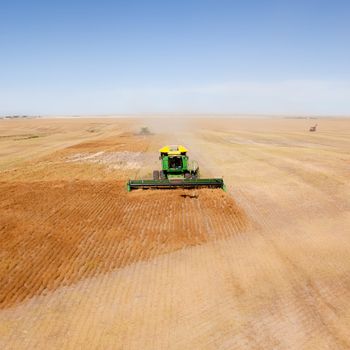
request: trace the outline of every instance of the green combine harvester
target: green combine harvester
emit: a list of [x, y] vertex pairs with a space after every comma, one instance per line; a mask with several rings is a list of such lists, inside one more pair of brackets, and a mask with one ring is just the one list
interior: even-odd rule
[[184, 146], [178, 145], [173, 146], [166, 146], [160, 149], [160, 158], [162, 166], [162, 170], [157, 170], [153, 171], [153, 180], [128, 180], [127, 187], [128, 191], [135, 189], [159, 189], [182, 188], [220, 188], [225, 190], [225, 186], [222, 178], [213, 178], [201, 179], [198, 165], [196, 161], [190, 161], [187, 155], [188, 150]]

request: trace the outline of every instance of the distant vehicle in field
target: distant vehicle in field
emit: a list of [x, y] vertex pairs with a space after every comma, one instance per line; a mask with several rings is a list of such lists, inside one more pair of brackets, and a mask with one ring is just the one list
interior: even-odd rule
[[318, 124], [314, 124], [316, 125], [310, 127], [309, 130], [311, 132], [315, 132]]
[[152, 134], [148, 127], [141, 127], [139, 134], [142, 135], [150, 135]]
[[187, 155], [188, 150], [183, 145], [173, 145], [169, 146], [165, 146], [159, 150], [162, 170], [153, 170], [153, 180], [128, 180], [127, 187], [128, 191], [139, 188], [144, 189], [155, 188], [159, 189], [164, 188], [199, 188], [203, 187], [212, 188], [220, 188], [225, 189], [224, 183], [222, 178], [213, 178], [201, 179], [198, 165], [196, 161], [190, 161]]

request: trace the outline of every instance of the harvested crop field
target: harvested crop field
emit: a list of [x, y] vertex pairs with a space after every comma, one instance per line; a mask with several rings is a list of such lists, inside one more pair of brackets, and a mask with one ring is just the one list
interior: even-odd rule
[[[206, 189], [192, 193], [194, 191], [165, 191], [160, 199], [158, 193], [135, 193], [127, 194], [123, 185], [114, 181], [93, 183], [84, 181], [70, 182], [59, 182], [15, 183], [8, 185], [0, 184], [3, 197], [0, 225], [2, 229], [2, 246], [5, 251], [0, 278], [2, 282], [0, 307], [8, 307], [34, 296], [74, 283], [82, 279], [121, 268], [136, 262], [150, 260], [162, 254], [170, 253], [185, 247], [198, 245], [216, 239], [223, 239], [242, 231], [245, 225], [243, 215], [230, 197], [218, 191]], [[161, 222], [155, 224], [161, 216]]]
[[[180, 119], [177, 126], [169, 127], [165, 119], [121, 119], [117, 118], [0, 120], [0, 348], [5, 349], [350, 349], [350, 119], [322, 119], [316, 133], [308, 133], [310, 121], [305, 119], [224, 119], [218, 118]], [[228, 190], [154, 190], [126, 192], [125, 183], [129, 178], [150, 178], [153, 170], [159, 168], [158, 149], [166, 144], [184, 144], [200, 165], [202, 176], [209, 177], [223, 176]], [[152, 135], [139, 135], [139, 129], [145, 125], [149, 125]]]

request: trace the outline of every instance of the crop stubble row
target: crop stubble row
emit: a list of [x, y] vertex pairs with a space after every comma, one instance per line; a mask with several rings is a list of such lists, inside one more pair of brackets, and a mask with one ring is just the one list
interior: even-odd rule
[[78, 181], [68, 182], [58, 182], [12, 183], [1, 183], [0, 187], [4, 197], [0, 204], [0, 233], [3, 238], [1, 242], [2, 253], [0, 271], [1, 286], [0, 291], [0, 307], [5, 308], [16, 304], [34, 295], [44, 294], [61, 286], [71, 284], [81, 279], [110, 271], [141, 260], [147, 260], [188, 246], [200, 244], [211, 240], [224, 239], [243, 230], [246, 224], [244, 215], [229, 196], [219, 190], [204, 189], [195, 191], [173, 190], [159, 191], [138, 191], [129, 194], [125, 191], [123, 183], [112, 181], [100, 182]]

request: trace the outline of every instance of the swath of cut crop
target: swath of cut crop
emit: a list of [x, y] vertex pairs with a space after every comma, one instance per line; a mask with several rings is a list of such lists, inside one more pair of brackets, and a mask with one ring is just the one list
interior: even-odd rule
[[0, 183], [2, 198], [0, 206], [1, 261], [0, 266], [0, 307], [5, 308], [19, 303], [35, 295], [40, 295], [64, 285], [72, 284], [81, 279], [110, 271], [142, 260], [146, 260], [190, 246], [202, 244], [209, 241], [224, 239], [245, 229], [247, 222], [244, 214], [230, 197], [222, 191], [209, 189], [189, 190], [137, 191], [127, 194], [123, 184], [114, 181], [104, 182], [76, 181], [69, 182], [59, 181], [28, 183]]

